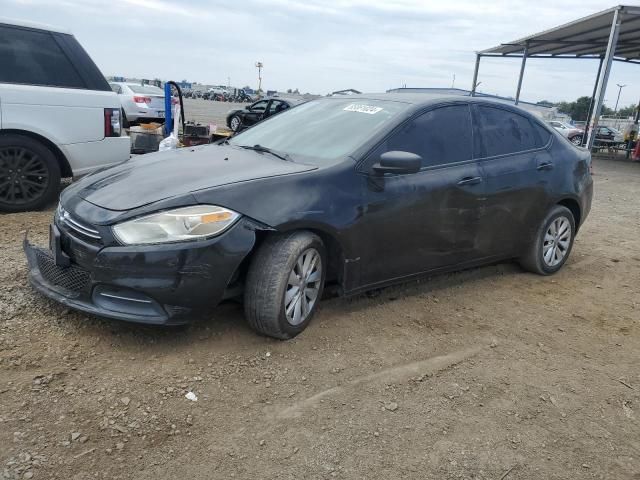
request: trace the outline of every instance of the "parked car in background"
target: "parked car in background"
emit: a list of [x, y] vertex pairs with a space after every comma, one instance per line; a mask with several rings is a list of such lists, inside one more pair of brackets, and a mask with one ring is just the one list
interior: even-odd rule
[[[611, 146], [624, 143], [624, 134], [616, 129], [611, 127], [603, 126], [597, 126], [596, 135], [594, 142], [594, 146], [605, 145], [609, 145]], [[549, 123], [572, 143], [577, 146], [582, 145], [585, 133], [583, 129], [568, 128], [565, 123], [565, 127], [557, 127], [551, 122]]]
[[601, 143], [620, 144], [624, 142], [624, 137], [623, 133], [616, 129], [612, 127], [604, 126], [597, 126], [596, 141], [600, 141]]
[[567, 123], [555, 120], [549, 121], [549, 123], [553, 128], [566, 138], [570, 140], [574, 145], [580, 145], [582, 141], [584, 130], [575, 126], [571, 125]]
[[244, 128], [249, 127], [263, 120], [290, 108], [304, 102], [304, 100], [296, 99], [274, 98], [264, 98], [242, 109], [236, 109], [230, 110], [227, 114], [226, 121], [227, 125], [232, 131], [237, 132]]
[[121, 137], [121, 112], [119, 100], [100, 71], [79, 43], [68, 31], [48, 26], [0, 18], [0, 212], [15, 212], [39, 209], [52, 202], [59, 194], [61, 177], [79, 177], [100, 168], [123, 162], [129, 158], [130, 144], [128, 136]]
[[[165, 114], [165, 95], [163, 89], [152, 85], [143, 85], [134, 83], [120, 82], [111, 82], [110, 85], [113, 91], [118, 94], [122, 108], [123, 118], [124, 125], [149, 122], [164, 122]], [[178, 99], [172, 98], [172, 104], [176, 104]]]
[[354, 294], [432, 273], [456, 270], [516, 258], [525, 269], [545, 276], [559, 271], [569, 257], [576, 234], [590, 212], [593, 184], [590, 172], [591, 152], [575, 148], [525, 110], [477, 97], [435, 97], [383, 94], [324, 98], [294, 107], [219, 144], [155, 153], [93, 175], [65, 189], [51, 228], [50, 251], [25, 243], [32, 285], [43, 294], [72, 308], [109, 318], [153, 324], [178, 324], [187, 322], [199, 312], [205, 313], [225, 298], [244, 298], [245, 315], [251, 327], [262, 334], [282, 339], [295, 337], [310, 323], [326, 284], [345, 294]]

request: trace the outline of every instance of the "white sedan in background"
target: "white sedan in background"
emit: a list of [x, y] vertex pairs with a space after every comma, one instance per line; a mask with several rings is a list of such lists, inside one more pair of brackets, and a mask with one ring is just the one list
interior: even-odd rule
[[[122, 106], [123, 116], [123, 122], [125, 126], [132, 123], [158, 122], [163, 123], [165, 116], [164, 90], [156, 86], [122, 82], [110, 82], [111, 87], [114, 92], [118, 94]], [[172, 104], [175, 104], [175, 99], [172, 99]]]

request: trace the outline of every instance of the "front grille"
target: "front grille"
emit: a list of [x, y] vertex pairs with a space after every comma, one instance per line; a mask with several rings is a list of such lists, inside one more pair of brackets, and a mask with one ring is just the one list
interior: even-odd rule
[[100, 232], [84, 224], [74, 218], [60, 205], [56, 214], [59, 225], [63, 226], [72, 231], [81, 235], [81, 238], [87, 239], [93, 242], [99, 242], [101, 239]]
[[79, 293], [88, 292], [91, 284], [90, 273], [87, 271], [74, 266], [65, 267], [61, 267], [56, 264], [50, 254], [43, 250], [34, 248], [36, 257], [38, 268], [43, 278], [49, 283], [66, 289], [73, 292]]

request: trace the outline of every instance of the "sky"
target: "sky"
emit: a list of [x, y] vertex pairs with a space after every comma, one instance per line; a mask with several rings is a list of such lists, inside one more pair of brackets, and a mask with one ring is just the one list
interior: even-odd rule
[[[256, 61], [263, 62], [263, 88], [277, 90], [298, 89], [302, 92], [324, 94], [338, 89], [353, 88], [366, 92], [378, 92], [405, 85], [409, 87], [451, 87], [455, 83], [456, 87], [470, 89], [476, 52], [517, 39], [608, 8], [614, 5], [594, 0], [454, 0], [251, 0], [218, 2], [206, 0], [0, 0], [0, 16], [54, 25], [71, 30], [105, 75], [196, 81], [202, 83], [257, 87]], [[529, 101], [571, 101], [582, 95], [591, 96], [597, 68], [597, 60], [551, 60], [529, 59], [520, 98]], [[479, 79], [482, 92], [514, 97], [520, 65], [520, 59], [482, 59]], [[620, 106], [639, 103], [640, 95], [640, 66], [614, 62], [604, 102], [613, 109], [618, 93], [617, 84], [626, 84], [621, 93]]]

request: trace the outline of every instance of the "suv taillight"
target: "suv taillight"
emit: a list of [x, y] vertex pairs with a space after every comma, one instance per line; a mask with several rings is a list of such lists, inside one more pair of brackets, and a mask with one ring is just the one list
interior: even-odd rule
[[104, 108], [104, 131], [105, 137], [119, 137], [121, 134], [121, 130], [120, 109], [114, 108]]

